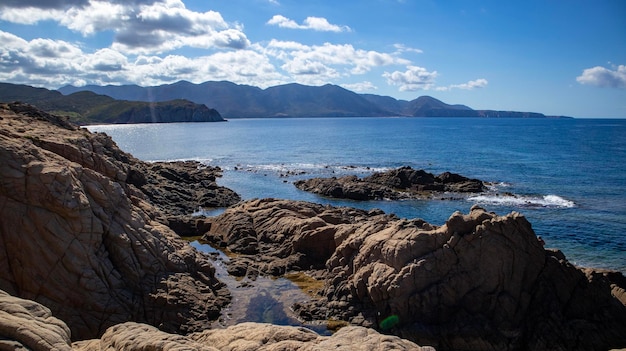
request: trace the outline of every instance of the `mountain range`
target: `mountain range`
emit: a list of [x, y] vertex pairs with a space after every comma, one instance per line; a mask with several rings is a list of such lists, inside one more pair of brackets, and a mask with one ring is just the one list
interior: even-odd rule
[[226, 118], [317, 117], [381, 117], [394, 116], [417, 117], [460, 117], [541, 118], [550, 117], [540, 113], [487, 110], [476, 110], [464, 105], [451, 105], [429, 96], [422, 96], [410, 101], [396, 99], [391, 97], [369, 94], [359, 94], [335, 85], [309, 86], [292, 83], [264, 89], [225, 81], [213, 81], [197, 84], [184, 81], [177, 83], [148, 87], [134, 85], [108, 86], [87, 85], [82, 87], [64, 86], [57, 91], [16, 84], [0, 83], [0, 100], [5, 102], [18, 101], [28, 103], [48, 112], [69, 117], [74, 122], [80, 124], [113, 123], [190, 122], [222, 121]]
[[121, 100], [87, 91], [79, 91], [71, 94], [65, 95], [57, 91], [23, 85], [0, 83], [0, 102], [10, 102], [19, 101], [33, 105], [47, 112], [68, 117], [73, 122], [79, 124], [114, 123], [155, 123], [178, 122], [215, 122], [224, 120], [217, 111], [206, 106], [182, 99], [175, 99], [167, 101], [151, 102]]
[[119, 99], [156, 102], [177, 99], [185, 99], [214, 108], [225, 118], [286, 117], [376, 117], [393, 116], [428, 117], [492, 117], [539, 118], [548, 117], [541, 113], [487, 110], [475, 110], [465, 105], [450, 105], [429, 96], [422, 96], [412, 101], [400, 100], [391, 97], [368, 94], [358, 94], [336, 85], [308, 86], [294, 83], [270, 87], [266, 89], [224, 81], [210, 81], [199, 84], [183, 81], [170, 84], [148, 87], [141, 87], [136, 85], [108, 86], [87, 85], [82, 87], [64, 86], [58, 90], [65, 95], [85, 90]]

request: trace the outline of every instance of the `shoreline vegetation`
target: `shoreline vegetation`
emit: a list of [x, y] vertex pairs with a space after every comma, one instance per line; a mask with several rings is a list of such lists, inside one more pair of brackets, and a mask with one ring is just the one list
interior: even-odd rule
[[[190, 162], [146, 163], [119, 149], [109, 136], [80, 128], [64, 119], [22, 103], [0, 103], [0, 348], [28, 348], [36, 350], [166, 349], [177, 348], [204, 350], [245, 349], [274, 350], [358, 349], [431, 350], [479, 349], [484, 350], [600, 350], [626, 347], [626, 279], [620, 272], [574, 267], [558, 249], [545, 248], [524, 216], [516, 212], [500, 215], [474, 205], [468, 213], [454, 212], [442, 226], [379, 211], [268, 198], [243, 201], [234, 191], [215, 184], [221, 169]], [[212, 327], [226, 309], [236, 303], [233, 292], [218, 277], [213, 260], [190, 245], [183, 237], [198, 238], [229, 254], [225, 271], [242, 281], [241, 290], [254, 285], [256, 277], [291, 278], [306, 285], [312, 294], [289, 307], [297, 318], [310, 323], [331, 324], [339, 329], [329, 337], [304, 328], [263, 323], [241, 323], [223, 328]], [[228, 207], [215, 217], [190, 216], [199, 208]], [[394, 175], [427, 175], [415, 170], [401, 167]], [[447, 175], [434, 178], [463, 180], [463, 188], [470, 187], [466, 177]], [[395, 180], [387, 175], [382, 183]]]

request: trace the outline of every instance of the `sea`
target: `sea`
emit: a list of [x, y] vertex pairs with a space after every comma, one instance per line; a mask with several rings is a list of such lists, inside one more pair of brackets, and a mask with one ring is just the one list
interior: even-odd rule
[[[226, 122], [112, 125], [89, 126], [90, 131], [107, 133], [125, 151], [144, 161], [196, 160], [208, 165], [220, 167], [224, 172], [217, 184], [233, 189], [245, 199], [272, 197], [367, 209], [378, 208], [405, 218], [419, 218], [440, 226], [456, 211], [467, 213], [475, 203], [502, 216], [516, 210], [528, 219], [537, 235], [542, 237], [547, 247], [560, 249], [574, 265], [626, 272], [626, 119], [577, 119], [414, 118], [293, 118], [231, 119]], [[489, 182], [489, 190], [484, 193], [467, 195], [445, 194], [429, 200], [377, 201], [361, 202], [326, 198], [298, 190], [292, 182], [300, 179], [349, 175], [364, 176], [406, 165], [436, 174], [448, 171]], [[215, 215], [220, 211], [199, 208], [196, 214]]]

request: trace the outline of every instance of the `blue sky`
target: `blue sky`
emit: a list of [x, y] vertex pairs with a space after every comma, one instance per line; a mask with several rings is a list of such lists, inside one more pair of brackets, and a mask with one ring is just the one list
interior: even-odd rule
[[428, 94], [450, 104], [464, 104], [473, 108], [541, 112], [546, 114], [582, 117], [626, 117], [626, 0], [553, 0], [501, 1], [455, 0], [444, 1], [414, 0], [311, 1], [301, 0], [109, 0], [2, 0], [0, 11], [0, 81], [55, 88], [68, 84], [118, 84], [159, 85], [185, 80], [197, 83], [220, 80], [263, 87], [295, 82], [310, 85], [336, 84], [359, 93], [371, 93], [409, 100]]

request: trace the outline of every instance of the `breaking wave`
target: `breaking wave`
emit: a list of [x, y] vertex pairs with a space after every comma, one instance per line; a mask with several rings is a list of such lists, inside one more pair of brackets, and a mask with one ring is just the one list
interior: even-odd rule
[[275, 173], [284, 176], [289, 176], [309, 174], [316, 176], [333, 175], [339, 176], [349, 174], [368, 174], [376, 172], [384, 172], [392, 168], [386, 167], [373, 167], [357, 165], [337, 165], [306, 163], [282, 163], [280, 164], [238, 164], [234, 166], [225, 166], [224, 169], [229, 170], [243, 171], [255, 173]]
[[508, 194], [491, 194], [487, 195], [483, 194], [481, 195], [473, 196], [468, 198], [468, 201], [472, 201], [479, 204], [485, 204], [522, 207], [538, 207], [561, 208], [572, 208], [576, 206], [575, 202], [566, 199], [557, 195], [533, 196]]

